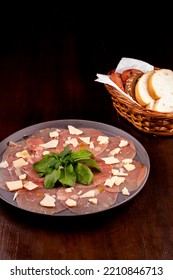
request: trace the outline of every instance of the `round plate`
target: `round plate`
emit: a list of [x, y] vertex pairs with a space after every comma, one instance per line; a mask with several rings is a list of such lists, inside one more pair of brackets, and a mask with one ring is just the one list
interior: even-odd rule
[[[105, 211], [109, 209], [114, 208], [123, 204], [135, 197], [141, 190], [144, 186], [148, 178], [150, 170], [150, 162], [149, 157], [145, 149], [139, 141], [132, 136], [126, 132], [122, 130], [107, 124], [88, 120], [68, 119], [62, 120], [56, 120], [45, 122], [40, 123], [27, 127], [16, 132], [12, 134], [3, 140], [0, 144], [0, 161], [2, 160], [2, 156], [9, 142], [12, 141], [14, 142], [22, 139], [28, 136], [41, 129], [54, 127], [61, 128], [67, 128], [67, 125], [72, 125], [76, 127], [93, 128], [101, 131], [108, 136], [122, 136], [129, 140], [133, 142], [136, 148], [136, 154], [135, 159], [143, 164], [147, 167], [147, 173], [145, 178], [143, 182], [140, 186], [136, 191], [132, 192], [130, 196], [124, 196], [119, 192], [118, 197], [114, 205], [102, 211]], [[14, 206], [26, 211], [28, 211], [19, 207], [16, 202], [13, 198], [14, 194], [5, 190], [0, 188], [0, 198], [13, 206]], [[59, 213], [50, 216], [78, 216], [67, 209]], [[98, 212], [94, 212], [93, 214]]]

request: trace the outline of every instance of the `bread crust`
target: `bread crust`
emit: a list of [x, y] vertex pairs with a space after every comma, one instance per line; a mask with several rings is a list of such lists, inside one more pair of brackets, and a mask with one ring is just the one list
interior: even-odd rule
[[137, 101], [140, 105], [145, 106], [151, 103], [152, 102], [153, 104], [153, 99], [148, 89], [148, 81], [149, 77], [153, 74], [155, 70], [150, 70], [142, 75], [138, 80], [135, 87], [135, 96]]
[[138, 70], [136, 70], [136, 72], [132, 74], [131, 75], [126, 81], [125, 86], [125, 92], [129, 95], [136, 101], [137, 101], [135, 95], [135, 90], [136, 84], [138, 80], [144, 73], [142, 71]]

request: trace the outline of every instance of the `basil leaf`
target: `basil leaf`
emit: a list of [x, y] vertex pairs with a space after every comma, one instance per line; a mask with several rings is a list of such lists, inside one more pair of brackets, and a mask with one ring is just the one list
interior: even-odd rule
[[40, 172], [38, 173], [39, 177], [42, 177], [46, 174], [44, 172]]
[[57, 158], [56, 160], [53, 156], [49, 155], [44, 155], [42, 159], [39, 161], [33, 164], [33, 167], [37, 172], [45, 174], [49, 174], [56, 164], [57, 162]]
[[75, 166], [74, 168], [76, 175], [76, 182], [86, 185], [89, 185], [91, 182], [93, 178], [93, 174], [89, 167], [78, 162]]
[[70, 187], [74, 186], [74, 185], [76, 182], [76, 175], [74, 171], [73, 166], [72, 164], [66, 166], [62, 169], [61, 170], [60, 177], [59, 181], [63, 184], [61, 185], [68, 186], [72, 186]]
[[95, 168], [99, 171], [101, 171], [101, 169], [95, 160], [94, 160], [90, 158], [86, 159], [83, 159], [82, 162], [84, 162], [88, 164], [90, 166]]
[[45, 176], [44, 180], [44, 184], [45, 188], [50, 189], [52, 189], [55, 185], [55, 183], [59, 180], [60, 174], [60, 169], [56, 170], [55, 169], [52, 171], [53, 172]]
[[60, 154], [59, 152], [58, 157], [63, 159], [67, 156], [72, 154], [72, 152], [69, 147], [69, 145], [67, 145], [67, 147], [66, 145], [64, 149]]
[[72, 152], [69, 147], [68, 144], [60, 154], [53, 152], [48, 155], [44, 155], [41, 160], [33, 164], [33, 168], [37, 171], [39, 176], [41, 177], [45, 176], [44, 182], [45, 188], [53, 188], [58, 180], [62, 185], [67, 186], [74, 186], [76, 182], [89, 185], [93, 178], [93, 174], [89, 167], [93, 167], [100, 171], [101, 171], [100, 167], [94, 159], [94, 155], [88, 150], [83, 149]]
[[75, 161], [80, 161], [82, 160], [90, 157], [94, 157], [94, 156], [90, 151], [83, 149], [82, 150], [78, 150], [72, 153], [72, 160]]

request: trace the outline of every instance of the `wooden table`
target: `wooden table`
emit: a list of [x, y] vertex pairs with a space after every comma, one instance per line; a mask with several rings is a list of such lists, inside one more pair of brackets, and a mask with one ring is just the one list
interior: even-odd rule
[[[142, 143], [148, 154], [151, 162], [151, 168], [149, 177], [143, 189], [133, 199], [119, 207], [101, 213], [79, 217], [54, 217], [35, 214], [21, 210], [10, 205], [4, 201], [0, 200], [0, 260], [34, 259], [43, 260], [57, 259], [61, 260], [118, 259], [126, 260], [143, 259], [169, 260], [173, 258], [173, 177], [172, 173], [173, 161], [173, 138], [149, 135], [139, 131], [124, 119], [118, 115], [112, 105], [110, 97], [103, 84], [95, 82], [97, 72], [104, 74], [109, 70], [113, 69], [122, 56], [134, 57], [137, 50], [135, 45], [126, 53], [124, 48], [119, 47], [114, 51], [109, 34], [113, 31], [109, 29], [107, 37], [104, 32], [108, 25], [102, 30], [96, 29], [99, 18], [101, 23], [101, 17], [91, 12], [89, 22], [86, 28], [84, 23], [89, 14], [85, 17], [79, 16], [83, 32], [81, 33], [77, 20], [73, 14], [64, 12], [59, 19], [55, 16], [56, 10], [51, 17], [51, 8], [49, 7], [46, 18], [46, 8], [40, 16], [40, 20], [36, 19], [36, 12], [25, 18], [26, 14], [22, 14], [22, 25], [20, 19], [16, 17], [17, 23], [13, 19], [2, 34], [2, 41], [0, 49], [0, 141], [18, 130], [37, 123], [54, 120], [69, 119], [77, 119], [90, 120], [105, 123], [121, 129], [129, 133]], [[156, 54], [153, 48], [149, 54], [138, 50], [136, 57], [151, 63], [173, 69], [173, 62], [169, 56], [171, 47], [163, 55], [161, 48]], [[168, 37], [164, 44], [171, 45]]]

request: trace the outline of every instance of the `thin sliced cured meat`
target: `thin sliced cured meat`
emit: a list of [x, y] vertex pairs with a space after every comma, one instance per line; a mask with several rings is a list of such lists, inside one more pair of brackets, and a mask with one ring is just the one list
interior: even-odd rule
[[34, 164], [29, 163], [29, 164], [23, 167], [22, 169], [25, 174], [27, 174], [27, 180], [31, 180], [32, 181], [36, 184], [40, 186], [43, 186], [44, 182], [44, 178], [43, 177], [39, 177], [38, 173], [34, 170], [33, 165]]
[[[86, 149], [90, 151], [96, 156], [103, 152], [106, 148], [108, 144], [109, 143], [102, 143], [101, 145], [97, 138], [100, 136], [106, 136], [104, 133], [98, 130], [91, 128], [80, 128], [83, 133], [79, 135], [71, 134], [68, 129], [59, 129], [58, 132], [58, 136], [53, 138], [58, 140], [58, 144], [56, 148], [52, 149], [48, 149], [51, 151], [55, 151], [58, 153], [62, 152], [64, 150], [65, 146], [69, 145], [69, 146], [72, 151], [75, 151], [79, 149]], [[35, 133], [25, 141], [28, 148], [38, 153], [40, 150], [41, 155], [44, 149], [39, 145], [45, 143], [52, 139], [49, 132], [53, 132], [57, 130], [56, 128], [46, 128]], [[70, 139], [75, 139], [76, 142], [77, 140], [77, 145], [73, 144]], [[90, 139], [89, 143], [86, 143], [85, 140], [88, 136]]]
[[[72, 212], [78, 215], [83, 215], [96, 212], [103, 211], [107, 209], [113, 205], [116, 201], [118, 194], [119, 193], [111, 192], [106, 192], [103, 188], [99, 186], [94, 186], [96, 187], [85, 190], [79, 190], [75, 188], [73, 188], [71, 192], [66, 192], [66, 188], [60, 188], [57, 193], [57, 197], [64, 207], [66, 207]], [[76, 206], [69, 206], [66, 204], [69, 198], [76, 202]], [[89, 195], [87, 196], [89, 197], [85, 197], [86, 193], [88, 193], [90, 192], [94, 193], [94, 197]], [[96, 199], [96, 205], [95, 203], [93, 199]]]
[[26, 146], [32, 151], [36, 152], [38, 149], [39, 145], [44, 143], [44, 141], [40, 138], [31, 137], [32, 138], [28, 138], [26, 141]]
[[120, 193], [125, 186], [127, 188], [129, 192], [132, 192], [139, 188], [143, 182], [146, 176], [147, 172], [147, 167], [139, 162], [133, 159], [131, 163], [133, 167], [134, 165], [134, 169], [130, 171], [126, 170], [124, 166], [123, 168], [123, 163], [121, 163], [121, 168], [120, 166], [121, 172], [125, 174], [124, 176], [122, 175], [119, 177], [124, 178], [124, 181], [119, 185], [114, 184], [112, 187], [111, 187], [104, 185], [103, 188], [109, 192], [116, 192], [119, 191]]
[[12, 164], [13, 160], [16, 159], [16, 153], [26, 149], [26, 141], [24, 140], [20, 140], [18, 141], [14, 143], [15, 142], [10, 142], [7, 147], [3, 154], [2, 161], [6, 161], [10, 164], [8, 165]]
[[56, 197], [57, 190], [55, 189], [51, 189], [51, 190], [43, 188], [36, 188], [35, 190], [29, 191], [24, 189], [17, 191], [16, 202], [19, 207], [28, 211], [29, 211], [42, 214], [47, 214], [51, 215], [57, 213], [58, 213], [66, 209], [66, 207], [61, 204], [58, 200], [56, 200], [55, 205], [55, 207], [44, 207], [40, 205], [41, 200], [45, 197], [46, 194]]
[[18, 178], [14, 171], [15, 170], [11, 170], [7, 168], [0, 168], [0, 186], [1, 188], [7, 190], [8, 192], [8, 189], [6, 183], [7, 181], [11, 181], [18, 180]]
[[[7, 161], [9, 166], [5, 167], [1, 163], [0, 172], [0, 187], [8, 191], [6, 182], [19, 180], [20, 175], [26, 175], [22, 179], [23, 185], [23, 189], [12, 191], [17, 194], [15, 197], [17, 205], [21, 208], [33, 212], [52, 215], [68, 209], [71, 213], [80, 215], [98, 212], [109, 208], [115, 204], [118, 194], [125, 187], [131, 193], [140, 187], [146, 177], [147, 171], [147, 167], [139, 161], [135, 160], [136, 150], [134, 143], [122, 136], [115, 136], [109, 137], [102, 132], [92, 128], [78, 128], [83, 132], [80, 134], [75, 134], [75, 129], [71, 134], [69, 129], [46, 128], [37, 132], [26, 138], [15, 143], [11, 142], [8, 146], [2, 157], [2, 162]], [[67, 144], [73, 152], [80, 149], [85, 149], [92, 152], [95, 160], [101, 169], [101, 173], [93, 167], [90, 167], [94, 175], [93, 179], [90, 185], [85, 185], [77, 183], [71, 188], [60, 185], [52, 189], [46, 189], [44, 186], [44, 178], [40, 178], [38, 173], [33, 169], [33, 164], [41, 159], [45, 153], [49, 153], [54, 152], [58, 153], [62, 152]], [[49, 204], [40, 205], [40, 201], [47, 195], [55, 197], [55, 206], [49, 207]], [[106, 180], [110, 180], [113, 175], [113, 171], [120, 177], [124, 177], [123, 181], [114, 183], [111, 187], [105, 184]], [[31, 190], [25, 189], [24, 183], [31, 182], [39, 186], [35, 189]], [[54, 147], [42, 145], [56, 138]], [[116, 158], [118, 162], [112, 163], [104, 160], [110, 157]], [[17, 159], [25, 160], [24, 165], [19, 166], [15, 164]], [[128, 160], [134, 168], [127, 168], [126, 164]], [[30, 156], [25, 156], [24, 151], [28, 152]], [[77, 142], [77, 146], [73, 144]], [[85, 195], [89, 192], [88, 196]]]
[[[73, 152], [79, 149], [86, 149], [93, 153], [95, 157], [96, 156], [97, 156], [104, 151], [107, 147], [108, 143], [99, 144], [101, 143], [98, 141], [98, 137], [101, 136], [106, 136], [105, 134], [98, 130], [90, 128], [81, 128], [81, 130], [83, 133], [79, 135], [74, 135], [70, 134], [69, 130], [64, 130], [60, 132], [59, 139], [59, 143], [57, 147], [57, 152], [59, 152], [63, 151], [64, 147], [68, 145]], [[78, 145], [74, 145], [70, 143], [71, 139], [75, 139], [75, 141], [77, 140]], [[90, 139], [89, 144], [84, 141], [88, 136]]]
[[[101, 144], [98, 139], [99, 136], [107, 136], [104, 133], [98, 130], [91, 128], [83, 128], [82, 130], [83, 132], [84, 133], [77, 137], [79, 137], [80, 149], [83, 149], [83, 144], [84, 146], [84, 148], [89, 150], [90, 151], [96, 156], [100, 155], [107, 147], [108, 145], [108, 141], [106, 144], [106, 142]], [[90, 137], [90, 142], [93, 143], [93, 148], [90, 147], [90, 145], [84, 143], [81, 139], [81, 137]]]
[[119, 187], [121, 191], [123, 187], [126, 187], [130, 193], [131, 192], [132, 192], [139, 188], [140, 186], [143, 182], [146, 176], [147, 172], [147, 167], [141, 163], [135, 160], [133, 160], [132, 163], [135, 167], [135, 169], [134, 170], [128, 171], [128, 175], [124, 183], [122, 183]]
[[[38, 158], [39, 161], [39, 155], [40, 157], [44, 154], [42, 153], [46, 150], [41, 145], [46, 143], [52, 140], [53, 139], [57, 139], [59, 144], [59, 139], [62, 138], [58, 135], [67, 129], [58, 130], [57, 128], [46, 128], [41, 130], [37, 132], [36, 132], [26, 140], [27, 147], [33, 151], [34, 152], [35, 152]], [[54, 148], [49, 148], [48, 150], [51, 152], [56, 152], [56, 147]], [[57, 132], [57, 136], [50, 136], [50, 133], [54, 133], [52, 132]]]
[[121, 136], [116, 136], [112, 137], [109, 137], [109, 143], [107, 147], [99, 156], [102, 158], [107, 157], [113, 155], [120, 161], [126, 158], [134, 159], [132, 158], [134, 158], [136, 154], [136, 150], [135, 146], [133, 142]]
[[116, 192], [116, 193], [120, 192], [120, 190], [119, 186], [118, 186], [114, 184], [112, 187], [109, 187], [105, 185], [102, 186], [104, 189], [105, 190], [109, 192]]
[[59, 136], [58, 136], [51, 137], [50, 134], [52, 132], [53, 132], [57, 131], [58, 133], [58, 135], [59, 135], [59, 132], [67, 129], [48, 128], [44, 128], [44, 129], [38, 131], [32, 134], [28, 139], [39, 139], [43, 142], [41, 143], [45, 143], [49, 141], [50, 141], [51, 138], [58, 138]]

